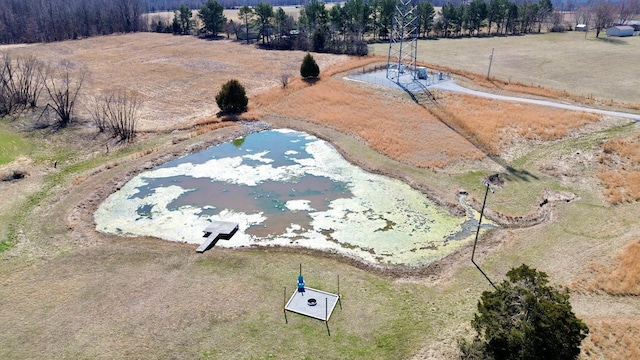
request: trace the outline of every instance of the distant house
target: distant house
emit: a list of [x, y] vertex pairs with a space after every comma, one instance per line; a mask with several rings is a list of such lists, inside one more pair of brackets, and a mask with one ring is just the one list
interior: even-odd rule
[[581, 31], [585, 32], [589, 29], [588, 28], [586, 24], [577, 24], [575, 27], [575, 31]]
[[624, 25], [620, 26], [615, 26], [611, 27], [606, 30], [606, 35], [609, 36], [615, 36], [620, 37], [629, 36], [633, 36], [634, 30], [635, 29], [631, 26]]
[[628, 21], [623, 25], [627, 25], [630, 26], [634, 28], [634, 31], [640, 31], [640, 21], [636, 20], [631, 20], [633, 21]]

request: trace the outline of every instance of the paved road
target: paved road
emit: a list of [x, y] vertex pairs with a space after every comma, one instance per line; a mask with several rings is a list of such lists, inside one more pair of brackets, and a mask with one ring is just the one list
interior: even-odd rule
[[427, 87], [430, 89], [436, 89], [455, 92], [468, 94], [481, 97], [507, 101], [514, 101], [534, 104], [553, 107], [570, 110], [588, 112], [632, 119], [636, 121], [640, 121], [640, 114], [634, 114], [622, 112], [602, 110], [566, 104], [549, 101], [507, 96], [492, 94], [473, 90], [460, 86], [453, 80], [446, 80]]

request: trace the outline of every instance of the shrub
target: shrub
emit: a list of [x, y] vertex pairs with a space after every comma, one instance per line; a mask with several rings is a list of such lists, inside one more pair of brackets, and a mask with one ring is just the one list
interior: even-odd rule
[[311, 54], [307, 53], [302, 62], [300, 69], [300, 73], [303, 79], [307, 79], [312, 78], [316, 78], [319, 76], [320, 70], [315, 60]]
[[478, 312], [471, 323], [478, 334], [472, 343], [462, 341], [460, 345], [461, 358], [466, 359], [490, 358], [495, 359], [575, 359], [580, 353], [580, 344], [588, 333], [588, 327], [573, 313], [567, 292], [561, 292], [548, 285], [547, 275], [523, 264], [518, 268], [510, 270], [507, 274], [508, 280], [503, 281], [493, 292], [484, 291], [478, 306]]
[[222, 112], [235, 113], [239, 113], [247, 111], [248, 99], [244, 88], [237, 80], [233, 79], [223, 85], [221, 90], [216, 96], [216, 103]]

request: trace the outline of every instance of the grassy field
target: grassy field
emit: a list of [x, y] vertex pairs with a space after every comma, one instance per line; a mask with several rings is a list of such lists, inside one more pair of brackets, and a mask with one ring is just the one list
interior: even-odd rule
[[0, 122], [0, 166], [6, 164], [13, 162], [17, 157], [29, 155], [32, 145], [19, 134], [16, 133], [8, 124], [4, 122]]
[[[464, 70], [486, 75], [488, 70], [490, 53], [495, 48], [491, 70], [491, 76], [510, 81], [532, 84], [582, 95], [633, 103], [640, 103], [635, 76], [629, 76], [633, 66], [631, 59], [640, 57], [640, 37], [607, 38], [602, 35], [598, 40], [592, 32], [587, 34], [578, 32], [567, 32], [508, 37], [444, 39], [419, 41], [417, 61]], [[371, 51], [376, 54], [387, 55], [389, 45], [382, 43], [371, 46]]]
[[[505, 182], [487, 200], [488, 211], [515, 217], [536, 213], [544, 199], [550, 201], [547, 219], [536, 226], [505, 228], [482, 237], [475, 257], [493, 281], [500, 281], [510, 268], [525, 263], [549, 274], [552, 283], [570, 288], [574, 311], [592, 328], [581, 358], [632, 358], [639, 353], [640, 320], [635, 261], [638, 249], [640, 204], [631, 198], [613, 205], [606, 192], [609, 176], [599, 175], [604, 171], [626, 171], [633, 164], [636, 128], [629, 121], [439, 93], [440, 111], [423, 109], [399, 91], [346, 81], [340, 72], [385, 61], [374, 56], [360, 59], [314, 53], [322, 68], [322, 79], [310, 85], [294, 77], [284, 90], [278, 82], [283, 71], [296, 76], [303, 53], [262, 51], [229, 41], [210, 41], [156, 34], [133, 34], [59, 43], [11, 48], [21, 53], [35, 53], [52, 62], [68, 60], [89, 71], [87, 97], [107, 88], [125, 86], [146, 96], [142, 125], [146, 131], [132, 145], [114, 144], [82, 120], [59, 132], [23, 130], [25, 120], [1, 125], [0, 134], [38, 145], [35, 152], [28, 146], [13, 147], [12, 159], [25, 158], [3, 166], [30, 171], [28, 177], [18, 182], [0, 182], [0, 193], [11, 194], [10, 201], [0, 202], [1, 235], [10, 234], [11, 247], [0, 253], [0, 357], [4, 358], [401, 359], [455, 358], [458, 337], [470, 337], [470, 322], [481, 292], [491, 288], [469, 261], [471, 249], [465, 249], [430, 268], [379, 270], [333, 255], [294, 250], [215, 249], [199, 256], [193, 246], [146, 238], [122, 238], [95, 232], [92, 214], [97, 205], [135, 173], [209, 144], [230, 140], [247, 131], [244, 126], [216, 118], [213, 97], [223, 82], [236, 75], [249, 88], [251, 110], [243, 117], [307, 131], [331, 142], [346, 158], [368, 170], [399, 178], [445, 204], [454, 206], [462, 189], [478, 200], [484, 195], [483, 177], [498, 171]], [[339, 274], [344, 309], [336, 309], [330, 322], [331, 338], [322, 322], [291, 315], [285, 325], [282, 309], [284, 287], [292, 292], [300, 262], [309, 286], [334, 292]], [[494, 47], [509, 39], [512, 54], [526, 53], [531, 43], [523, 38], [496, 38]], [[566, 77], [563, 84], [576, 89], [590, 73], [586, 68], [580, 76]], [[464, 39], [427, 42], [457, 48], [461, 43], [493, 39]], [[545, 191], [571, 192], [576, 199], [555, 201]], [[444, 112], [458, 121], [452, 130], [437, 120]], [[550, 60], [562, 57], [567, 46], [548, 49]], [[622, 78], [633, 78], [633, 69], [610, 69]], [[514, 66], [512, 76], [526, 77], [527, 66]], [[533, 84], [535, 89], [550, 79], [542, 72]], [[471, 60], [473, 46], [458, 48]], [[637, 94], [637, 89], [624, 82], [619, 86]], [[504, 114], [518, 115], [519, 123], [510, 122]], [[547, 34], [530, 37], [545, 44]], [[563, 34], [577, 43], [585, 39]], [[114, 145], [106, 154], [105, 142]], [[612, 44], [592, 40], [601, 47]]]

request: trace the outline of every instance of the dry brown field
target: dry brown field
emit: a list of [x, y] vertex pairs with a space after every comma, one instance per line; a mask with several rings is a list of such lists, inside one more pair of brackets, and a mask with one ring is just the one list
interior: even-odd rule
[[[37, 54], [41, 60], [54, 64], [65, 61], [75, 64], [78, 70], [87, 74], [83, 93], [86, 99], [98, 96], [104, 91], [115, 88], [125, 88], [139, 93], [144, 101], [141, 119], [141, 130], [169, 130], [176, 126], [187, 126], [191, 121], [215, 115], [219, 110], [215, 102], [215, 96], [223, 83], [231, 79], [238, 79], [245, 87], [249, 96], [278, 85], [282, 74], [297, 74], [304, 53], [295, 51], [289, 52], [261, 51], [252, 46], [225, 40], [215, 41], [200, 40], [195, 37], [148, 33], [118, 35], [67, 42], [26, 46], [13, 49], [15, 54]], [[324, 67], [343, 58], [339, 56], [318, 54], [316, 58], [319, 64]]]
[[[147, 13], [143, 15], [143, 18], [150, 24], [160, 20], [167, 24], [171, 24], [175, 12], [165, 11], [163, 12]], [[223, 14], [227, 19], [236, 22], [242, 22], [242, 19], [238, 15], [239, 9], [224, 9]], [[286, 14], [297, 20], [299, 16], [301, 8], [294, 6], [283, 6], [282, 8]], [[192, 9], [193, 19], [195, 20], [198, 27], [202, 27], [198, 15], [199, 9]], [[325, 8], [330, 9], [333, 5], [333, 3], [327, 3]], [[273, 6], [274, 10], [278, 10], [278, 6]]]
[[[282, 250], [214, 250], [198, 256], [190, 246], [148, 238], [122, 238], [95, 232], [91, 213], [102, 200], [139, 171], [191, 151], [247, 133], [246, 126], [216, 116], [215, 94], [228, 78], [240, 79], [250, 94], [249, 111], [240, 118], [307, 131], [332, 143], [347, 159], [369, 170], [402, 179], [444, 204], [455, 208], [459, 191], [467, 191], [476, 201], [484, 196], [483, 178], [498, 171], [505, 181], [487, 200], [488, 213], [510, 215], [514, 221], [536, 215], [544, 202], [545, 217], [534, 226], [508, 226], [482, 237], [477, 257], [489, 277], [498, 282], [510, 268], [524, 263], [548, 273], [553, 283], [570, 289], [574, 310], [591, 328], [580, 358], [634, 358], [640, 351], [636, 338], [640, 331], [637, 267], [640, 205], [633, 196], [616, 202], [611, 188], [622, 188], [610, 173], [623, 174], [635, 166], [636, 126], [625, 120], [438, 92], [439, 108], [421, 108], [400, 91], [345, 80], [345, 71], [382, 62], [380, 57], [353, 58], [314, 53], [322, 71], [321, 79], [308, 84], [297, 77], [303, 53], [266, 51], [229, 41], [211, 41], [162, 34], [134, 34], [10, 48], [18, 54], [35, 54], [53, 64], [67, 60], [88, 73], [84, 101], [114, 86], [137, 91], [146, 99], [141, 120], [143, 132], [133, 144], [119, 144], [110, 154], [104, 152], [105, 136], [99, 136], [82, 110], [74, 126], [59, 132], [27, 132], [20, 121], [2, 122], [0, 130], [16, 132], [35, 144], [38, 149], [0, 170], [28, 169], [30, 174], [24, 181], [0, 183], [1, 193], [13, 195], [0, 201], [3, 220], [16, 221], [16, 245], [0, 254], [0, 358], [306, 358], [407, 359], [456, 358], [456, 338], [469, 336], [469, 324], [481, 291], [491, 288], [468, 260], [472, 249], [466, 249], [429, 268], [382, 272], [334, 255]], [[282, 317], [282, 283], [287, 284], [301, 261], [326, 289], [332, 289], [334, 276], [342, 276], [345, 310], [332, 318], [333, 336], [325, 336], [323, 324], [295, 318], [285, 327]], [[490, 85], [489, 92], [521, 91], [524, 96], [557, 96], [572, 103], [581, 99], [580, 81], [589, 71], [564, 79], [572, 88], [553, 87], [545, 72], [535, 80], [521, 79], [517, 89]], [[432, 42], [454, 48], [471, 39]], [[513, 41], [510, 51], [522, 53], [527, 45]], [[284, 89], [280, 82], [281, 74], [294, 75]], [[565, 48], [551, 52], [551, 59], [561, 57]], [[8, 223], [2, 223], [0, 234], [8, 234]], [[468, 77], [459, 81], [481, 88]], [[550, 86], [559, 93], [538, 87]]]

